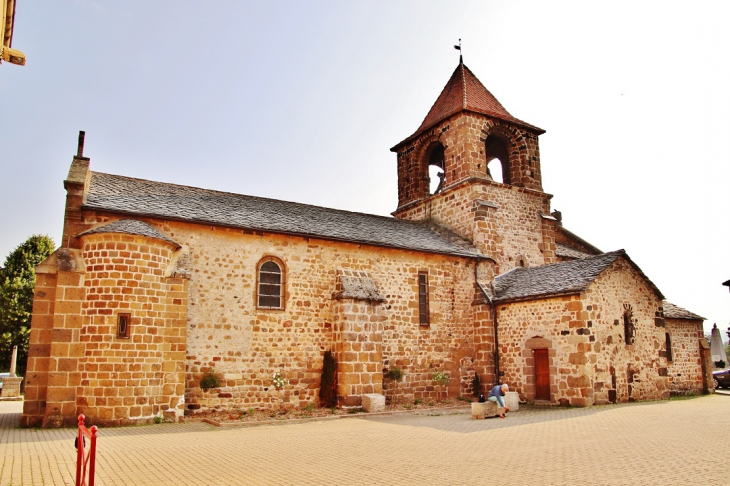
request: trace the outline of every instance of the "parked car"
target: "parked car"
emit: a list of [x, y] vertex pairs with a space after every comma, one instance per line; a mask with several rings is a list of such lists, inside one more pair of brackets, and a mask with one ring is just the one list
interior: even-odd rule
[[726, 369], [722, 370], [713, 371], [714, 386], [717, 390], [717, 388], [730, 388], [730, 369]]
[[2, 389], [3, 385], [3, 384], [2, 380], [10, 376], [10, 373], [6, 373], [8, 372], [4, 373], [0, 373], [0, 390]]

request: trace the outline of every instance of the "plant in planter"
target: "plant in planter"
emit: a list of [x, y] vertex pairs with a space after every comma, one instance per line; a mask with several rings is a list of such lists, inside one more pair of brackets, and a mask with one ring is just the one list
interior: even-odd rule
[[395, 385], [393, 399], [393, 406], [395, 406], [397, 402], [398, 386], [398, 382], [403, 378], [404, 374], [402, 370], [398, 367], [394, 367], [389, 370], [385, 377], [394, 382]]
[[438, 371], [433, 374], [432, 380], [435, 382], [439, 389], [439, 396], [444, 386], [448, 384], [449, 378], [447, 374], [443, 371]]
[[211, 368], [204, 373], [200, 381], [200, 388], [206, 392], [211, 389], [220, 387], [220, 381], [214, 373], [215, 369]]

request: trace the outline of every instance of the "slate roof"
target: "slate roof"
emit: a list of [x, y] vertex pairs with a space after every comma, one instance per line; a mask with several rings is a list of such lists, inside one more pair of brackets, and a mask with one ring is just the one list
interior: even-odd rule
[[182, 246], [174, 240], [163, 234], [149, 224], [137, 220], [125, 219], [102, 225], [82, 233], [79, 236], [90, 234], [107, 233], [116, 233], [145, 236], [170, 242], [178, 248]]
[[386, 300], [379, 292], [376, 283], [369, 274], [365, 272], [342, 270], [338, 270], [338, 290], [333, 294], [333, 298], [338, 299], [350, 299], [382, 302]]
[[529, 268], [517, 268], [495, 278], [493, 284], [495, 296], [493, 302], [505, 302], [575, 294], [583, 291], [607, 268], [619, 258], [624, 258], [643, 276], [659, 297], [663, 299], [663, 295], [633, 262], [623, 250], [620, 250], [570, 261]]
[[664, 318], [675, 319], [700, 320], [704, 321], [706, 319], [685, 309], [675, 305], [665, 300], [663, 303]]
[[447, 234], [439, 234], [424, 224], [405, 221], [392, 218], [320, 207], [278, 200], [215, 191], [211, 190], [92, 172], [91, 182], [84, 208], [111, 212], [140, 217], [148, 217], [208, 224], [259, 231], [321, 238], [331, 240], [475, 258], [486, 258], [467, 242]]
[[480, 113], [521, 126], [542, 135], [544, 130], [529, 124], [510, 115], [497, 99], [489, 92], [467, 66], [460, 62], [439, 96], [415, 133], [395, 146], [392, 150], [428, 129], [455, 114], [465, 110]]
[[596, 255], [604, 253], [604, 252], [585, 240], [574, 233], [568, 230], [563, 226], [561, 221], [558, 227], [558, 231], [564, 235], [565, 237], [583, 247], [592, 255]]
[[577, 259], [580, 259], [592, 256], [592, 255], [565, 245], [560, 243], [556, 243], [556, 254], [561, 257]]

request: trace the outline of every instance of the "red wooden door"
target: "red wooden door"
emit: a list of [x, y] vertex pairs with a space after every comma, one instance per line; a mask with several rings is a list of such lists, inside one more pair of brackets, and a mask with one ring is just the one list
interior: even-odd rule
[[535, 374], [535, 383], [536, 389], [535, 400], [550, 400], [549, 373], [549, 368], [548, 349], [535, 349], [534, 352]]

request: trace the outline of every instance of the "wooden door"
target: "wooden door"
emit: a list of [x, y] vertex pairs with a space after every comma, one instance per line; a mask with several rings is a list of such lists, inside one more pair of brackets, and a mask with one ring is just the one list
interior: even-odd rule
[[535, 400], [550, 400], [549, 360], [547, 349], [534, 349], [534, 356], [535, 378], [535, 385], [536, 389]]

